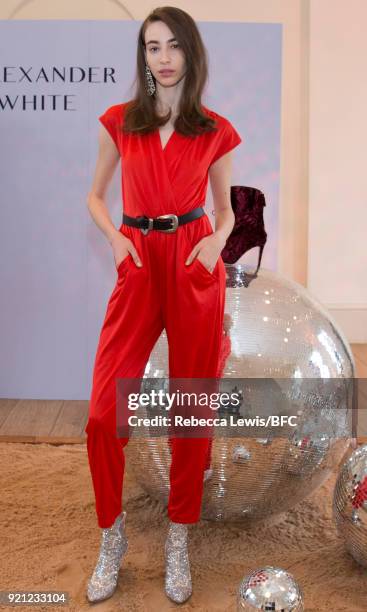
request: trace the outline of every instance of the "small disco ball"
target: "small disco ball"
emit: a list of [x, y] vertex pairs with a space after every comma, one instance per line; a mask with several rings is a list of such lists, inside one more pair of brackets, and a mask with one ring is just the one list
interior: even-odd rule
[[237, 598], [237, 612], [245, 611], [249, 612], [257, 610], [267, 611], [290, 612], [303, 612], [304, 608], [303, 601], [303, 593], [291, 574], [282, 569], [270, 566], [267, 566], [263, 568], [255, 571], [243, 579], [239, 588]]
[[[313, 298], [304, 287], [269, 270], [260, 269], [257, 276], [250, 276], [242, 264], [226, 264], [227, 283], [223, 335], [223, 356], [219, 392], [228, 392], [241, 388], [242, 404], [231, 412], [235, 418], [261, 414], [297, 414], [297, 425], [281, 437], [272, 426], [247, 428], [245, 435], [225, 435], [215, 426], [209, 460], [213, 473], [204, 483], [201, 518], [218, 521], [248, 522], [290, 509], [324, 481], [343, 457], [350, 443], [350, 422], [353, 400], [353, 382], [355, 367], [351, 350], [341, 330], [322, 305]], [[167, 506], [170, 486], [169, 477], [171, 457], [167, 436], [152, 436], [148, 427], [143, 437], [132, 437], [129, 451], [136, 454], [130, 464], [137, 480], [146, 492]], [[147, 363], [144, 376], [151, 386], [153, 378], [169, 378], [167, 337], [164, 331], [158, 340]], [[324, 380], [331, 383], [325, 391]]]
[[367, 445], [365, 444], [354, 450], [342, 466], [334, 489], [333, 506], [333, 514], [338, 532], [343, 539], [347, 550], [359, 564], [367, 568]]

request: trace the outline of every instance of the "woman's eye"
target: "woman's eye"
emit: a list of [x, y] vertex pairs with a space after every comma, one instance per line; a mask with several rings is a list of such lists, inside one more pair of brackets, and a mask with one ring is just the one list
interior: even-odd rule
[[[177, 43], [175, 43], [171, 46], [174, 48], [178, 48], [181, 46]], [[152, 47], [148, 50], [151, 51], [153, 51], [159, 48], [157, 47]]]

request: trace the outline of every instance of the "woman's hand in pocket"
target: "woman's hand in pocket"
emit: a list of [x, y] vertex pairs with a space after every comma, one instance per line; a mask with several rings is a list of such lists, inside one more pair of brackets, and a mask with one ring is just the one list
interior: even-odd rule
[[140, 259], [136, 249], [132, 241], [128, 237], [124, 235], [120, 232], [117, 232], [111, 241], [116, 268], [118, 268], [122, 262], [130, 253], [132, 257], [134, 262], [138, 267], [142, 267], [142, 263]]
[[194, 246], [185, 263], [188, 265], [197, 257], [210, 273], [212, 273], [216, 265], [222, 250], [223, 250], [224, 246], [222, 239], [214, 232], [214, 233], [205, 236]]

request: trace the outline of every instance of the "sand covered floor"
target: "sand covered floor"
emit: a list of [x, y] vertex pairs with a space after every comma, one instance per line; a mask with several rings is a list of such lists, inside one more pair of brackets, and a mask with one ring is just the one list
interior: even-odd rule
[[204, 520], [189, 527], [189, 549], [194, 593], [185, 604], [173, 604], [164, 594], [164, 545], [168, 523], [165, 508], [148, 496], [134, 480], [129, 470], [129, 452], [126, 448], [127, 466], [124, 485], [124, 508], [127, 512], [127, 534], [129, 538], [129, 548], [121, 567], [118, 587], [113, 597], [98, 604], [89, 604], [86, 598], [86, 583], [96, 563], [100, 542], [100, 530], [96, 521], [94, 498], [85, 445], [64, 446], [0, 443], [1, 483], [1, 590], [65, 590], [70, 594], [70, 606], [22, 606], [7, 609], [26, 611], [35, 610], [85, 610], [89, 608], [104, 611], [143, 611], [154, 612], [178, 609], [204, 612], [235, 611], [237, 589], [244, 575], [267, 564], [279, 566], [290, 571], [303, 588], [307, 612], [355, 612], [367, 609], [367, 570], [358, 565], [345, 550], [334, 525], [331, 504], [337, 471], [315, 492], [292, 510], [250, 529], [240, 526], [215, 524]]

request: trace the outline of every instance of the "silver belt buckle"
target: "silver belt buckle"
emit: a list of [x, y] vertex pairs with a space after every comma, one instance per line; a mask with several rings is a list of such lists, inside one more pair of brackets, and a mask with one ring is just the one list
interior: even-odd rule
[[148, 218], [149, 223], [148, 228], [140, 228], [142, 233], [146, 236], [149, 231], [149, 230], [153, 229], [153, 218]]
[[172, 227], [168, 229], [161, 229], [157, 228], [159, 232], [160, 231], [168, 233], [171, 233], [176, 231], [178, 226], [178, 216], [174, 214], [165, 214], [167, 215], [163, 215], [156, 217], [159, 219], [168, 219], [166, 218], [172, 219]]

